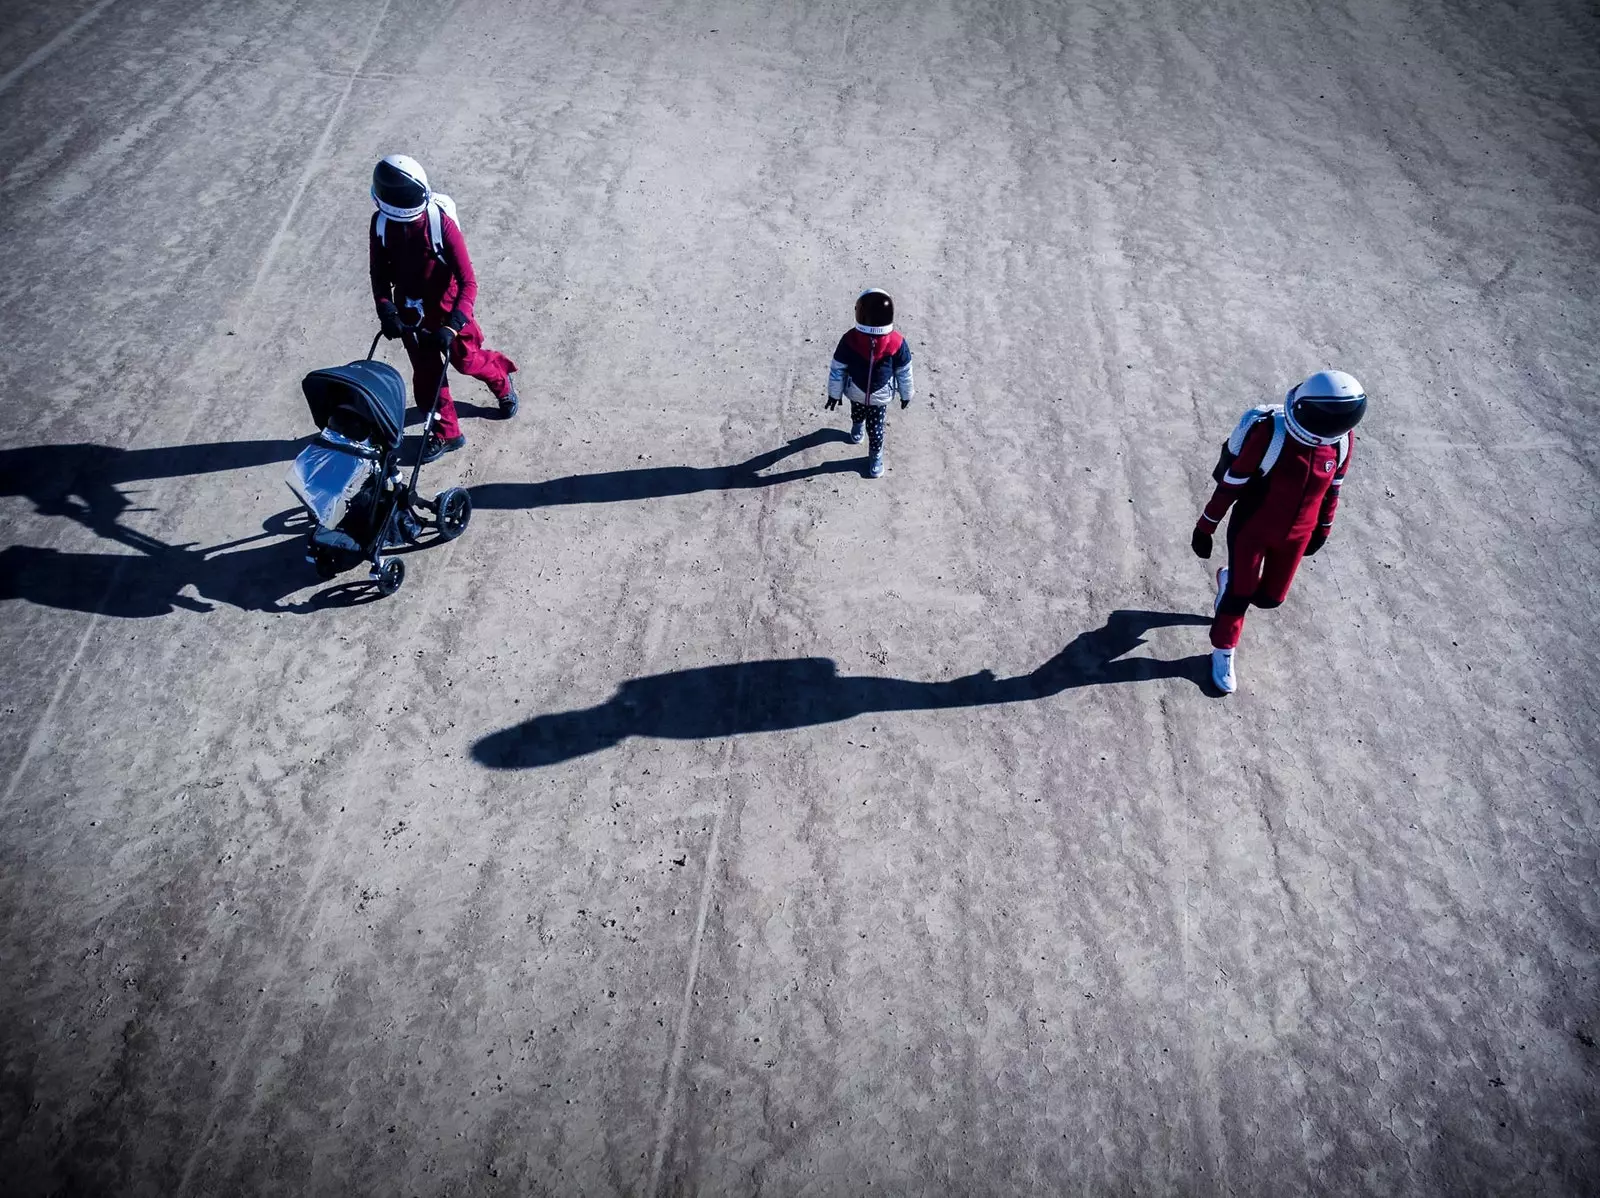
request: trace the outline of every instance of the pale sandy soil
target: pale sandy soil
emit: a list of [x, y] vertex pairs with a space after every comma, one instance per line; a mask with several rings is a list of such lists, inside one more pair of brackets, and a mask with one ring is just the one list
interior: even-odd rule
[[[1585, 1194], [1598, 1174], [1600, 827], [1596, 378], [1600, 378], [1600, 16], [1583, 1], [1227, 4], [459, 2], [6, 3], [0, 6], [0, 349], [7, 365], [0, 500], [0, 1183], [7, 1194]], [[469, 448], [424, 478], [472, 486], [479, 509], [463, 540], [412, 556], [406, 588], [382, 603], [330, 604], [300, 558], [282, 473], [308, 429], [299, 376], [365, 350], [365, 184], [375, 157], [416, 152], [459, 205], [481, 278], [484, 328], [523, 365], [524, 414], [513, 424], [468, 418]], [[1201, 687], [1210, 573], [1186, 548], [1218, 441], [1239, 411], [1327, 364], [1356, 372], [1374, 397], [1338, 529], [1282, 610], [1251, 616], [1231, 700]], [[895, 292], [923, 395], [891, 421], [888, 476], [871, 484], [820, 402], [829, 351], [866, 283]]]

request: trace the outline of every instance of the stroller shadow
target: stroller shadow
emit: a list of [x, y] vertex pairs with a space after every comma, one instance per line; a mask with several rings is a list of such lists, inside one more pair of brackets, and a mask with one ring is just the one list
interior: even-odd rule
[[[207, 548], [168, 544], [120, 523], [127, 513], [149, 510], [135, 505], [137, 489], [129, 484], [288, 462], [305, 446], [305, 439], [226, 442], [132, 450], [90, 443], [17, 447], [0, 451], [0, 497], [25, 497], [40, 514], [67, 518], [135, 553], [84, 553], [15, 545], [0, 550], [0, 601], [18, 599], [67, 610], [143, 619], [182, 610], [208, 612], [219, 603], [248, 610], [303, 612], [360, 602], [376, 596], [364, 579], [333, 585], [301, 604], [285, 605], [282, 600], [305, 586], [310, 576], [304, 559], [303, 537], [310, 527], [306, 513], [297, 507], [266, 520], [259, 534]], [[192, 586], [198, 598], [182, 593]]]
[[143, 549], [144, 538], [119, 523], [129, 511], [141, 511], [123, 488], [132, 483], [240, 469], [292, 460], [306, 444], [304, 439], [239, 441], [132, 450], [90, 443], [30, 446], [0, 450], [0, 497], [24, 497], [32, 502], [38, 514], [68, 518], [111, 540]]
[[[134, 619], [168, 615], [176, 611], [211, 612], [220, 604], [244, 610], [301, 613], [359, 604], [379, 597], [364, 574], [354, 574], [295, 605], [282, 602], [313, 579], [304, 557], [304, 537], [310, 526], [303, 509], [296, 508], [267, 520], [261, 534], [209, 548], [167, 544], [126, 529], [122, 539], [139, 553], [69, 553], [46, 548], [13, 545], [0, 552], [0, 601], [19, 599], [64, 610]], [[264, 545], [252, 543], [287, 536]], [[192, 586], [195, 597], [182, 593]]]
[[626, 681], [606, 703], [589, 709], [541, 715], [478, 740], [472, 754], [480, 764], [497, 769], [540, 768], [603, 750], [634, 736], [668, 739], [706, 739], [799, 728], [836, 722], [867, 713], [961, 708], [1032, 701], [1080, 687], [1185, 677], [1204, 690], [1209, 676], [1209, 653], [1168, 661], [1145, 658], [1123, 659], [1155, 627], [1210, 624], [1209, 616], [1124, 610], [1111, 613], [1103, 627], [1079, 634], [1055, 656], [1028, 674], [999, 680], [990, 670], [939, 683], [891, 678], [840, 676], [832, 659], [810, 658], [749, 662], [677, 671]]
[[607, 503], [675, 497], [716, 490], [750, 489], [778, 485], [827, 474], [859, 472], [863, 461], [844, 459], [772, 474], [761, 472], [798, 453], [830, 443], [848, 443], [848, 436], [841, 430], [825, 427], [735, 465], [703, 468], [681, 466], [651, 467], [565, 477], [530, 483], [487, 483], [470, 488], [474, 509], [518, 510], [549, 506]]

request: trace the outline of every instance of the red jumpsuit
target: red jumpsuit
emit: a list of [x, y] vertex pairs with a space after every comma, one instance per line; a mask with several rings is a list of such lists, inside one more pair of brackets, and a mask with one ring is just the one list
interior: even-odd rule
[[[465, 242], [457, 222], [447, 213], [440, 213], [444, 262], [435, 255], [430, 244], [426, 213], [409, 222], [386, 221], [386, 243], [378, 238], [376, 212], [369, 231], [370, 273], [376, 301], [392, 300], [407, 322], [420, 310], [422, 330], [433, 333], [458, 311], [468, 318], [450, 346], [451, 367], [486, 383], [497, 399], [509, 394], [515, 363], [503, 354], [484, 347], [482, 332], [472, 313], [478, 287]], [[442, 360], [433, 345], [426, 342], [421, 347], [407, 346], [413, 369], [414, 402], [425, 409], [439, 380]], [[437, 432], [445, 440], [458, 436], [461, 429], [447, 384], [440, 397]]]
[[1330, 532], [1343, 482], [1353, 456], [1353, 433], [1342, 465], [1337, 445], [1311, 446], [1286, 435], [1278, 459], [1265, 477], [1255, 477], [1273, 437], [1273, 420], [1262, 419], [1247, 433], [1240, 451], [1215, 490], [1201, 517], [1201, 528], [1213, 529], [1237, 501], [1228, 531], [1229, 581], [1210, 631], [1213, 647], [1233, 650], [1238, 644], [1248, 606], [1271, 608], [1283, 603], [1312, 534], [1320, 529], [1323, 538]]

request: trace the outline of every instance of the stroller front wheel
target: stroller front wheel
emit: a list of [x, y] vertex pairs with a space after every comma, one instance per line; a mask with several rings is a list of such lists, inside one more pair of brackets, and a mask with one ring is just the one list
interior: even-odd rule
[[455, 539], [467, 529], [472, 512], [471, 495], [463, 488], [455, 487], [442, 492], [436, 500], [437, 516], [437, 529], [442, 539], [447, 541]]
[[405, 562], [399, 558], [389, 558], [377, 567], [374, 580], [378, 592], [385, 596], [391, 595], [400, 589], [405, 577]]

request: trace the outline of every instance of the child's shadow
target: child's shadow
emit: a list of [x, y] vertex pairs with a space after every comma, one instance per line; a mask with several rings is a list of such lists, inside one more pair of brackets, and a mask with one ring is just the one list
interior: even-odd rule
[[862, 464], [858, 460], [840, 459], [770, 474], [761, 472], [798, 453], [827, 444], [850, 442], [847, 434], [837, 428], [824, 428], [794, 439], [777, 449], [769, 450], [734, 465], [702, 468], [683, 466], [648, 467], [558, 478], [540, 482], [483, 484], [470, 489], [474, 508], [513, 510], [552, 506], [617, 502], [675, 497], [717, 490], [751, 489], [772, 486], [828, 474], [858, 472]]

